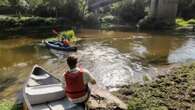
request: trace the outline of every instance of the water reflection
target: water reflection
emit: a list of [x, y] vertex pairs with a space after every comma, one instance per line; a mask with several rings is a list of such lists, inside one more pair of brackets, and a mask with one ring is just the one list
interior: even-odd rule
[[[50, 56], [48, 51], [47, 53], [47, 49], [39, 45], [33, 43], [37, 41], [35, 40], [23, 38], [20, 39], [14, 40], [13, 39], [9, 40], [5, 40], [1, 41], [0, 46], [0, 62], [1, 60], [0, 66], [0, 70], [3, 69], [14, 66], [24, 66], [28, 64], [28, 63], [35, 62], [35, 63], [39, 61], [37, 60], [45, 59], [46, 57], [49, 58]], [[24, 40], [23, 42], [21, 41]]]
[[112, 86], [128, 84], [128, 83], [134, 74], [133, 70], [128, 65], [129, 61], [130, 62], [128, 58], [120, 54], [120, 52], [113, 48], [97, 43], [89, 43], [91, 44], [84, 45], [84, 49], [79, 51], [78, 53], [82, 56], [79, 57], [81, 58], [80, 61], [82, 65], [83, 65], [91, 71], [94, 76], [95, 76], [99, 83], [103, 84], [105, 86]]
[[[131, 83], [132, 82], [142, 81], [144, 75], [153, 78], [156, 74], [156, 66], [169, 63], [174, 63], [186, 61], [188, 59], [195, 59], [194, 54], [195, 41], [191, 38], [183, 38], [176, 36], [171, 35], [167, 35], [143, 33], [122, 32], [91, 30], [83, 30], [77, 35], [83, 39], [79, 43], [81, 46], [77, 54], [80, 55], [80, 62], [84, 68], [85, 67], [90, 70], [95, 77], [98, 81], [98, 84], [103, 85], [106, 87], [113, 87]], [[18, 91], [22, 86], [31, 69], [34, 64], [45, 65], [46, 68], [55, 70], [59, 69], [59, 65], [64, 65], [66, 58], [69, 53], [56, 51], [54, 50], [49, 50], [39, 43], [42, 39], [33, 39], [24, 37], [26, 38], [21, 38], [5, 40], [0, 40], [0, 82], [0, 99], [11, 96]]]
[[180, 63], [184, 62], [191, 61], [195, 60], [195, 39], [191, 38], [189, 38], [181, 47], [175, 50], [170, 52], [170, 54], [168, 58], [168, 62], [171, 63]]

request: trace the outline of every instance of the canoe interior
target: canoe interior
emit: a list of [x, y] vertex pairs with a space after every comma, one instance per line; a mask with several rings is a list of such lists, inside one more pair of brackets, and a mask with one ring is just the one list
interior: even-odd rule
[[52, 74], [50, 74], [46, 71], [39, 67], [37, 67], [33, 69], [35, 70], [32, 72], [32, 75], [40, 76], [41, 75], [45, 75], [45, 74], [49, 75], [49, 77], [45, 79], [40, 80], [36, 80], [30, 77], [28, 82], [28, 86], [31, 86], [32, 85], [33, 87], [32, 83], [37, 83], [33, 86], [48, 85], [53, 84], [57, 84], [61, 83], [60, 80], [59, 80], [56, 78], [52, 76], [50, 75]]
[[[62, 82], [58, 79], [56, 78], [40, 67], [39, 66], [35, 66], [25, 86], [23, 94], [25, 102], [26, 107], [27, 105], [28, 110], [85, 110], [85, 106], [71, 103], [66, 97], [63, 97], [57, 100], [50, 101], [42, 103], [37, 104], [33, 104], [31, 103], [32, 95], [30, 98], [30, 95], [25, 91], [28, 90], [30, 88], [34, 88], [38, 89], [46, 86], [55, 85], [61, 84], [62, 86]], [[46, 75], [47, 77], [40, 80], [35, 80], [33, 77], [33, 75], [38, 76], [42, 76]], [[43, 91], [45, 89], [43, 89], [39, 91], [46, 92], [50, 92], [50, 90], [46, 89]], [[47, 98], [50, 96], [46, 97]], [[58, 97], [57, 95], [56, 97]]]
[[[90, 97], [88, 105], [88, 107], [92, 109], [103, 108], [107, 109], [110, 105], [117, 104], [120, 109], [118, 110], [127, 110], [127, 105], [124, 103], [118, 98], [114, 96], [108, 91], [99, 87], [96, 85], [93, 86], [91, 85], [88, 86], [91, 88], [91, 92], [93, 96], [95, 96], [97, 95], [101, 97]], [[81, 105], [77, 105], [70, 102], [68, 100], [66, 97], [64, 97], [58, 100], [50, 101], [49, 101], [45, 103], [35, 104], [31, 104], [28, 98], [28, 94], [27, 94], [24, 92], [23, 91], [24, 95], [25, 103], [27, 106], [28, 110], [85, 110], [85, 107]], [[25, 88], [31, 87], [44, 86], [56, 84], [62, 84], [62, 82], [58, 79], [54, 77], [46, 71], [40, 67], [37, 67], [35, 66], [26, 84]], [[50, 76], [45, 79], [41, 80], [35, 80], [32, 78], [32, 74], [40, 76], [46, 74]], [[56, 73], [60, 73], [61, 70], [60, 70]]]

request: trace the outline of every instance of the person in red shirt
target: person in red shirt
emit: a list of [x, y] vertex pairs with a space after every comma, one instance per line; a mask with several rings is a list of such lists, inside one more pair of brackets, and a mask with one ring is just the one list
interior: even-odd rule
[[69, 67], [69, 70], [65, 72], [64, 77], [65, 84], [64, 82], [65, 89], [65, 93], [69, 100], [74, 103], [85, 103], [88, 99], [90, 95], [90, 90], [88, 86], [89, 83], [94, 84], [96, 84], [96, 82], [94, 78], [92, 76], [87, 69], [77, 67], [77, 57], [72, 55], [67, 58], [67, 63]]
[[63, 41], [62, 41], [64, 46], [69, 47], [70, 45], [69, 41], [67, 39], [63, 39]]

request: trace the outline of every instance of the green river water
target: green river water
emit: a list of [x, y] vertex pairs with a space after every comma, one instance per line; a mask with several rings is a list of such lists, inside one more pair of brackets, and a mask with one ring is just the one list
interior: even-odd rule
[[[195, 40], [193, 35], [180, 35], [172, 33], [171, 34], [151, 33], [124, 32], [116, 31], [83, 30], [82, 30], [76, 35], [81, 39], [78, 43], [80, 47], [77, 53], [79, 56], [79, 63], [84, 67], [88, 69], [93, 74], [96, 79], [98, 84], [108, 88], [114, 88], [123, 85], [129, 84], [133, 82], [142, 81], [144, 76], [149, 76], [147, 77], [152, 78], [157, 75], [159, 67], [168, 65], [173, 64], [182, 63], [190, 61], [195, 60]], [[4, 40], [0, 40], [0, 100], [3, 99], [13, 97], [20, 91], [34, 64], [44, 65], [44, 67], [49, 69], [56, 68], [57, 65], [65, 64], [65, 59], [68, 53], [53, 50], [49, 50], [41, 43], [42, 39], [32, 36], [31, 37], [25, 36], [15, 38], [11, 38]], [[59, 73], [58, 77], [62, 76]]]

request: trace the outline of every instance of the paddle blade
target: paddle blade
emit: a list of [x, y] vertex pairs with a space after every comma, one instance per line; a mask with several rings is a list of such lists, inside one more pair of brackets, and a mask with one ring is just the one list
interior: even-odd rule
[[54, 29], [53, 28], [52, 32], [57, 35], [58, 35], [58, 32]]

